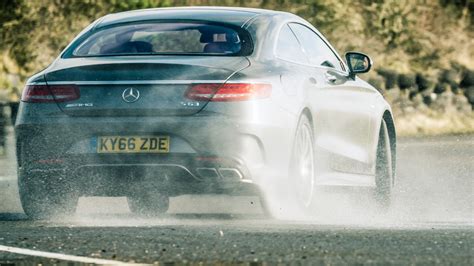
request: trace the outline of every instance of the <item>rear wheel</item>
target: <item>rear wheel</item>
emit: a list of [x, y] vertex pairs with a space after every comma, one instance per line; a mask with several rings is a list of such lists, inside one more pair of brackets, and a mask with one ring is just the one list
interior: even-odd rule
[[379, 135], [379, 140], [377, 149], [376, 170], [375, 180], [376, 186], [374, 196], [376, 202], [378, 206], [381, 210], [388, 210], [391, 204], [392, 191], [394, 182], [392, 167], [391, 149], [387, 126], [385, 121], [382, 121], [381, 127]]
[[54, 177], [43, 174], [39, 175], [28, 175], [20, 174], [18, 181], [21, 204], [26, 215], [31, 219], [47, 219], [57, 215], [69, 215], [75, 212], [79, 197], [70, 186], [65, 185], [64, 183], [60, 184], [52, 181]]
[[290, 178], [292, 178], [294, 186], [294, 191], [296, 203], [303, 208], [308, 209], [312, 205], [314, 196], [315, 186], [315, 168], [313, 132], [312, 125], [309, 119], [305, 114], [300, 119], [297, 129], [294, 142], [290, 172]]
[[153, 193], [147, 192], [149, 193], [143, 193], [139, 195], [134, 195], [127, 198], [130, 210], [134, 213], [136, 213], [141, 215], [152, 216], [163, 214], [169, 209], [169, 196], [161, 193], [155, 192], [157, 193]]

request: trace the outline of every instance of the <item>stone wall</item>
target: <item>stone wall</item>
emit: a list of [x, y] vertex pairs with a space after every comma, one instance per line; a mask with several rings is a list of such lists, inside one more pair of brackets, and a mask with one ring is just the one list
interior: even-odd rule
[[398, 133], [400, 135], [434, 135], [443, 134], [474, 133], [474, 114], [473, 110], [474, 102], [474, 71], [459, 67], [453, 67], [452, 69], [439, 71], [439, 73], [433, 74], [400, 74], [390, 70], [384, 69], [377, 70], [377, 75], [370, 77], [369, 82], [381, 91], [384, 96], [391, 104], [394, 115]]

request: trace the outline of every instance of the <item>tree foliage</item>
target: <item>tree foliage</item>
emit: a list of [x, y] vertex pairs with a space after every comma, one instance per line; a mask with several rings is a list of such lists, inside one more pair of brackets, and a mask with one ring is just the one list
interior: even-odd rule
[[[361, 50], [370, 54], [385, 67], [394, 68], [400, 71], [415, 71], [435, 69], [448, 66], [452, 61], [472, 68], [474, 60], [473, 27], [474, 1], [470, 0], [252, 0], [248, 1], [240, 0], [49, 0], [10, 0], [0, 2], [0, 51], [7, 57], [13, 59], [22, 75], [26, 76], [47, 66], [78, 32], [94, 20], [106, 14], [128, 10], [157, 7], [200, 5], [244, 6], [288, 11], [304, 17], [326, 35], [339, 51], [352, 50]], [[10, 71], [0, 61], [0, 73]]]

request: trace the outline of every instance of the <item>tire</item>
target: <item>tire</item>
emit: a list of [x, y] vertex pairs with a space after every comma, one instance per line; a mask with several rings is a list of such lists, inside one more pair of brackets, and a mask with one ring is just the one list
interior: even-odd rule
[[57, 184], [53, 184], [54, 177], [44, 174], [38, 175], [28, 174], [30, 175], [20, 174], [18, 180], [20, 199], [22, 207], [25, 213], [29, 218], [34, 220], [43, 219], [49, 219], [57, 215], [70, 215], [74, 213], [76, 209], [79, 197], [70, 186]]
[[127, 197], [128, 204], [130, 209], [132, 213], [135, 213], [140, 215], [151, 216], [161, 215], [165, 213], [169, 208], [169, 196], [161, 193], [155, 192], [157, 193], [144, 193], [140, 195], [135, 195]]
[[290, 178], [293, 184], [293, 194], [296, 205], [305, 211], [309, 210], [313, 204], [315, 189], [316, 174], [315, 169], [314, 135], [312, 125], [309, 119], [306, 115], [302, 115], [298, 124], [295, 136], [292, 153], [290, 168]]
[[394, 182], [392, 166], [392, 155], [390, 141], [387, 126], [385, 121], [382, 121], [380, 130], [379, 135], [379, 139], [377, 149], [376, 166], [375, 181], [376, 187], [374, 193], [374, 198], [376, 202], [378, 207], [383, 211], [387, 211], [391, 205], [392, 193]]

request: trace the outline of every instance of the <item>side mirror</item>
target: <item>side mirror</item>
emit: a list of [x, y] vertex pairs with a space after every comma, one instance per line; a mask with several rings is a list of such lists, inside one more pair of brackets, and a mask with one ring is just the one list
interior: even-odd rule
[[348, 63], [349, 70], [349, 74], [350, 78], [354, 79], [356, 75], [356, 74], [369, 72], [371, 68], [373, 63], [369, 56], [366, 55], [362, 53], [354, 52], [348, 52], [345, 54], [347, 65]]

